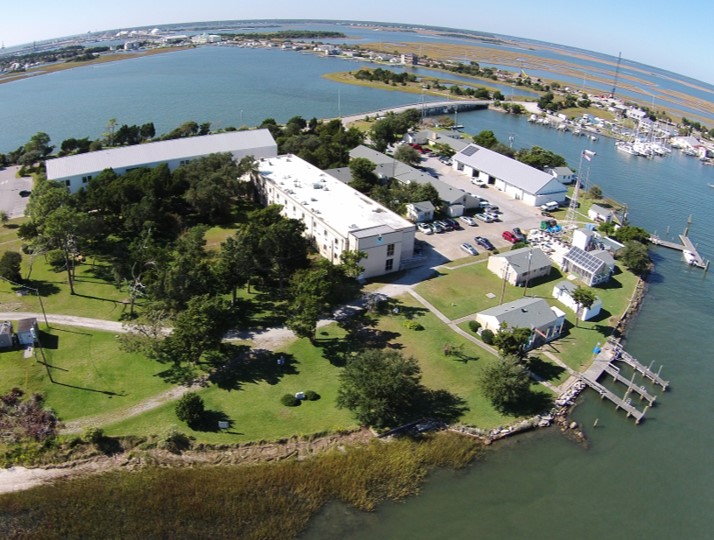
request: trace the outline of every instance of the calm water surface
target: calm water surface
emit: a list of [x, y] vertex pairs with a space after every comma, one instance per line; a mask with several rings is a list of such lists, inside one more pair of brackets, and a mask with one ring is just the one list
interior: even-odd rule
[[[370, 515], [349, 510], [335, 502], [314, 520], [304, 538], [574, 538], [711, 539], [714, 526], [714, 416], [712, 412], [714, 289], [710, 275], [684, 266], [678, 253], [657, 249], [653, 253], [657, 265], [643, 310], [628, 335], [627, 348], [646, 364], [664, 365], [663, 376], [672, 381], [672, 390], [661, 396], [640, 427], [588, 392], [574, 415], [585, 427], [592, 444], [585, 450], [552, 431], [540, 431], [497, 446], [483, 461], [464, 471], [435, 473], [420, 495], [400, 503], [386, 504]], [[255, 123], [269, 116], [283, 122], [293, 115], [327, 117], [338, 114], [338, 87], [343, 115], [418, 101], [415, 95], [340, 85], [318, 77], [323, 73], [355, 68], [337, 60], [273, 50], [248, 50], [224, 47], [199, 49], [67, 71], [0, 86], [0, 149], [16, 148], [37, 131], [48, 131], [56, 145], [66, 137], [100, 136], [109, 117], [124, 123], [155, 122], [159, 133], [188, 120], [211, 121], [215, 127]], [[578, 167], [581, 150], [588, 146], [599, 154], [583, 174], [604, 189], [606, 194], [628, 204], [632, 221], [665, 236], [682, 230], [690, 213], [694, 223], [691, 235], [707, 258], [714, 258], [714, 188], [714, 168], [678, 154], [650, 161], [617, 152], [609, 139], [595, 142], [527, 123], [524, 119], [489, 111], [458, 115], [470, 134], [491, 128], [503, 142], [513, 135], [515, 147], [539, 145], [564, 155], [574, 169]], [[597, 417], [599, 428], [590, 428]]]

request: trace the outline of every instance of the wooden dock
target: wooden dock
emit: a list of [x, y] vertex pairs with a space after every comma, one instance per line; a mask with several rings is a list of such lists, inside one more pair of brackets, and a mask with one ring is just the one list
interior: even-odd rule
[[656, 234], [649, 236], [649, 242], [652, 244], [680, 251], [690, 253], [692, 258], [691, 262], [687, 261], [690, 265], [698, 267], [707, 271], [709, 266], [709, 261], [704, 259], [699, 253], [696, 246], [691, 241], [688, 236], [689, 229], [692, 223], [691, 215], [690, 216], [683, 234], [679, 235], [680, 243], [661, 239]]
[[[647, 391], [644, 386], [635, 384], [634, 379], [634, 372], [631, 380], [624, 377], [617, 366], [612, 364], [617, 361], [621, 361], [632, 367], [634, 371], [666, 390], [670, 382], [661, 378], [659, 374], [652, 372], [650, 368], [643, 365], [628, 353], [614, 340], [609, 340], [594, 359], [590, 367], [580, 375], [580, 380], [600, 394], [601, 398], [606, 398], [614, 403], [617, 409], [622, 409], [627, 413], [627, 417], [632, 416], [638, 425], [644, 418], [647, 410], [656, 401], [656, 396]], [[623, 384], [626, 388], [625, 394], [621, 396], [599, 383], [598, 379], [604, 374], [610, 375], [617, 383]], [[645, 400], [649, 403], [641, 410], [632, 404], [631, 395], [637, 394], [641, 400]]]

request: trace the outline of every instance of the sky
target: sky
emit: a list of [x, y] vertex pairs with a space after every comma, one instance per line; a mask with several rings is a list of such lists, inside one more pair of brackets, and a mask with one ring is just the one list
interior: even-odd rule
[[83, 0], [34, 0], [30, 2], [7, 0], [0, 15], [0, 41], [9, 46], [88, 32], [195, 21], [265, 19], [330, 19], [375, 21], [440, 26], [496, 33], [551, 42], [609, 54], [616, 56], [621, 51], [624, 58], [672, 71], [714, 84], [714, 62], [710, 58], [712, 23], [714, 19], [714, 3], [710, 0], [692, 0], [680, 3], [669, 0], [601, 0], [590, 2], [574, 2], [570, 0], [510, 0], [504, 3], [487, 0], [443, 0], [436, 2], [413, 0], [362, 0], [356, 2], [332, 0], [271, 0], [260, 2], [240, 0], [126, 0], [103, 2]]

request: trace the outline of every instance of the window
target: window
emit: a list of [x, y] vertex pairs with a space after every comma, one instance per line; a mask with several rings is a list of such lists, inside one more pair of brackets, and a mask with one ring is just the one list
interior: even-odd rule
[[71, 183], [70, 180], [66, 180], [65, 183], [66, 186], [69, 187]]
[[395, 244], [389, 244], [387, 247], [387, 256], [390, 257], [394, 255], [395, 249]]
[[393, 259], [387, 259], [386, 262], [385, 267], [385, 271], [391, 271], [393, 268]]

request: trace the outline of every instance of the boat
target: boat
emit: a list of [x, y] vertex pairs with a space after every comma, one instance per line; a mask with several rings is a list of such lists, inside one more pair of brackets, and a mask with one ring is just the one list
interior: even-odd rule
[[696, 263], [697, 257], [694, 253], [688, 250], [683, 250], [683, 255], [685, 262], [689, 265], [693, 265]]
[[708, 185], [710, 188], [714, 188], [714, 184], [710, 183], [708, 183]]
[[616, 141], [616, 146], [617, 150], [624, 152], [631, 155], [639, 155], [637, 151], [633, 148], [632, 144], [629, 143], [624, 141], [618, 141], [617, 143]]

